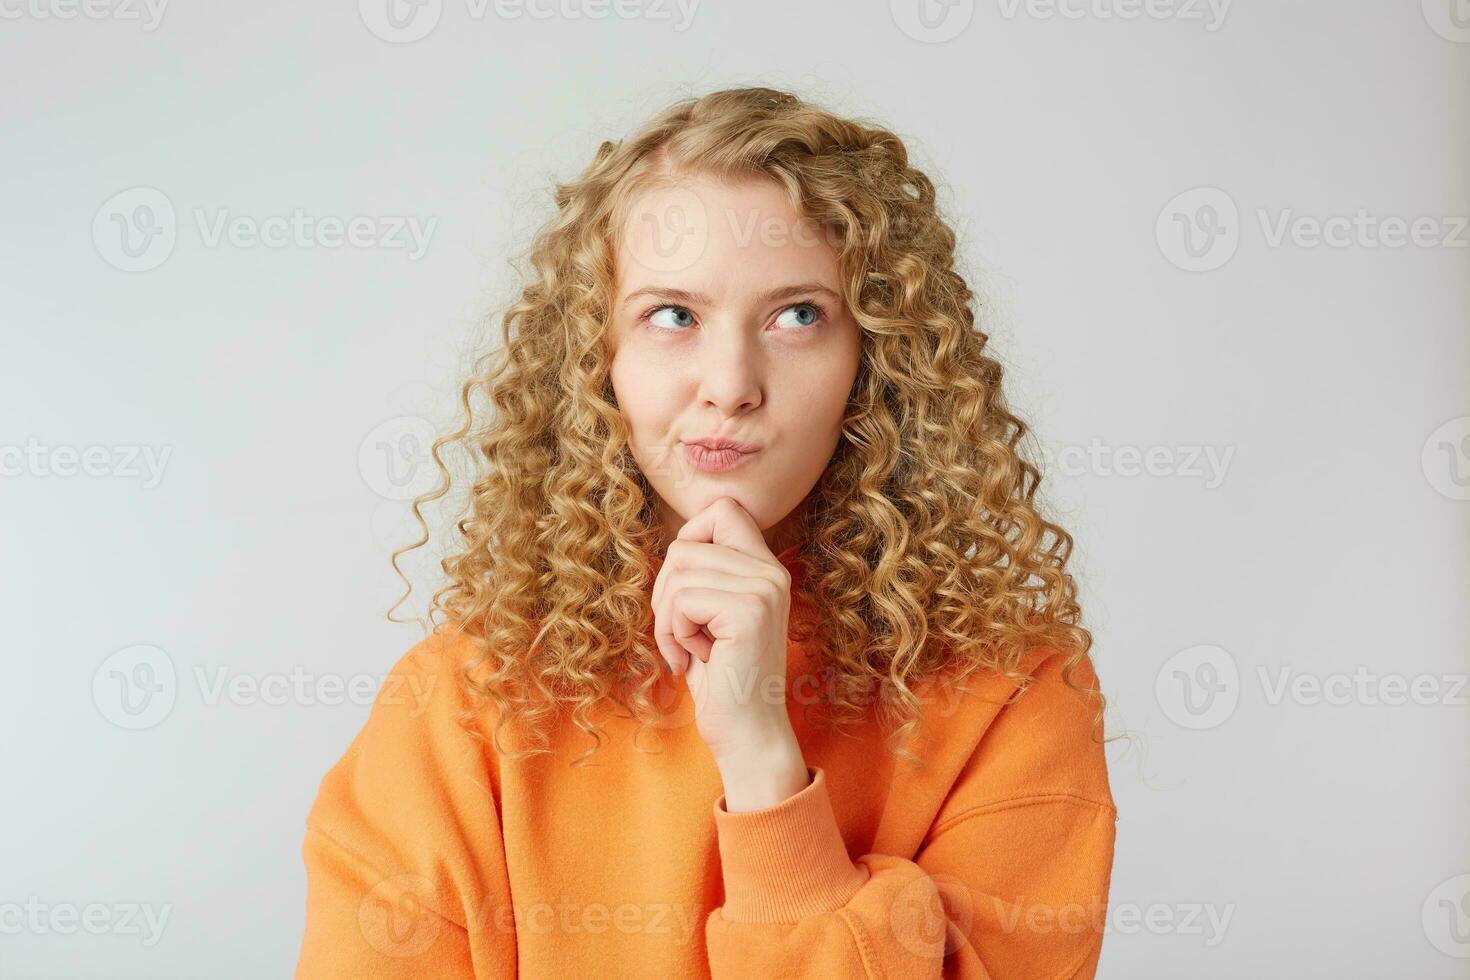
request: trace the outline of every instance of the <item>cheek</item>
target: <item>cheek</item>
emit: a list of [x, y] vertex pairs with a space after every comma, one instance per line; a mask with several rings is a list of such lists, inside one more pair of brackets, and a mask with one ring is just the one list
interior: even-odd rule
[[668, 380], [649, 359], [634, 355], [623, 358], [615, 358], [610, 368], [611, 382], [620, 411], [640, 443], [659, 438], [670, 422]]
[[813, 417], [812, 425], [826, 431], [837, 431], [846, 413], [857, 369], [857, 359], [854, 355], [831, 361], [809, 376], [807, 391], [809, 410]]
[[827, 458], [840, 440], [842, 423], [847, 413], [853, 376], [840, 366], [824, 368], [805, 372], [790, 379], [788, 389], [790, 393], [782, 402], [784, 419], [780, 428], [792, 436], [791, 448], [796, 454], [792, 457], [807, 461]]
[[613, 356], [609, 369], [610, 381], [618, 404], [623, 414], [631, 419], [634, 414], [639, 396], [646, 390], [646, 380], [639, 368], [639, 358], [620, 351]]

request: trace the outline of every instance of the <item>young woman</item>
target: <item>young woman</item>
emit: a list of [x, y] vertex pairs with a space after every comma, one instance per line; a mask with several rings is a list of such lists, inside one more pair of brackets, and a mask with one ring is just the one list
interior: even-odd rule
[[[464, 426], [433, 446], [443, 477], [437, 498], [451, 483], [440, 445], [463, 439], [482, 465], [431, 613], [444, 617], [395, 667], [360, 734], [322, 781], [303, 845], [309, 885], [298, 977], [864, 977], [1091, 978], [1101, 950], [1116, 823], [1099, 726], [1103, 707], [1067, 562], [1072, 539], [1036, 510], [1038, 471], [1018, 450], [1027, 427], [1009, 410], [954, 256], [955, 236], [936, 213], [934, 188], [891, 131], [834, 116], [779, 90], [741, 87], [675, 105], [623, 142], [605, 142], [580, 178], [556, 189], [557, 216], [535, 241], [529, 285], [504, 318], [504, 343], [463, 387]], [[495, 412], [478, 424], [471, 397], [487, 393]]]

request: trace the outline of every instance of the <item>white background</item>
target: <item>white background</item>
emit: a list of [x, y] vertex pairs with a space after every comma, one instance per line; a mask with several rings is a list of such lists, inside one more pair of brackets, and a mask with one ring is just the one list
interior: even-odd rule
[[[289, 692], [283, 704], [214, 687], [292, 676], [372, 685], [422, 633], [383, 616], [402, 591], [387, 554], [414, 539], [397, 478], [433, 475], [384, 465], [383, 449], [453, 420], [459, 378], [513, 284], [507, 262], [550, 208], [550, 187], [674, 98], [735, 84], [773, 84], [896, 130], [936, 182], [976, 279], [1013, 401], [1053, 458], [1044, 493], [1078, 541], [1075, 567], [1116, 734], [1109, 761], [1121, 820], [1101, 978], [1470, 977], [1470, 713], [1466, 707], [1470, 406], [1466, 400], [1470, 233], [1452, 219], [1470, 213], [1470, 6], [1445, 0], [1253, 0], [1230, 5], [1074, 0], [1065, 9], [990, 0], [940, 7], [925, 29], [912, 4], [633, 3], [618, 17], [582, 2], [484, 9], [453, 0], [423, 8], [419, 41], [385, 39], [383, 3], [169, 4], [155, 23], [146, 9], [2, 0], [0, 31], [0, 462], [3, 795], [0, 835], [0, 975], [50, 977], [281, 977], [294, 969], [304, 915], [303, 822], [320, 780], [367, 717], [367, 699]], [[209, 243], [206, 229], [221, 217], [254, 225], [299, 209], [310, 220], [409, 217], [432, 229], [427, 249]], [[174, 208], [176, 241], [129, 272], [113, 215], [134, 219], [153, 192]], [[136, 729], [112, 685], [143, 644], [176, 681]], [[1196, 272], [1171, 228], [1224, 229]], [[1383, 245], [1395, 222], [1429, 218], [1435, 244]], [[1311, 244], [1310, 223], [1358, 216], [1343, 245]], [[411, 619], [434, 586], [422, 548], [412, 557]], [[157, 936], [123, 925], [128, 905], [168, 916]], [[107, 908], [101, 936], [63, 925], [93, 903]], [[102, 447], [91, 475], [57, 473], [87, 447]], [[1127, 470], [1127, 452], [1153, 450], [1153, 473]], [[1421, 703], [1383, 703], [1420, 677]], [[168, 455], [151, 475], [134, 451]]]

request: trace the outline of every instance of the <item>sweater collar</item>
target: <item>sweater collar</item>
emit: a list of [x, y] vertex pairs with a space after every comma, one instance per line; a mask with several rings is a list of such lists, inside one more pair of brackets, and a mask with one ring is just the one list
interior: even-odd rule
[[806, 543], [805, 541], [799, 541], [776, 555], [776, 559], [795, 577], [805, 570], [801, 554]]

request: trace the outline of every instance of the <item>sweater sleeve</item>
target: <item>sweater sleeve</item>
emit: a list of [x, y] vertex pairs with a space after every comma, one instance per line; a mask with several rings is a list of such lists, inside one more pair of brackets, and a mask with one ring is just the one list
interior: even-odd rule
[[[1116, 813], [1109, 790], [1102, 744], [1093, 738], [1095, 707], [1060, 680], [1061, 655], [1042, 660], [1027, 691], [999, 710], [959, 775], [915, 854], [866, 853], [852, 861], [836, 821], [825, 768], [809, 766], [810, 784], [774, 807], [732, 814], [717, 799], [714, 814], [725, 889], [725, 902], [705, 920], [707, 947], [713, 978], [750, 976], [1092, 980], [1098, 967], [1112, 866]], [[1096, 680], [1085, 661], [1074, 677], [1084, 686]]]
[[307, 819], [303, 852], [307, 881], [305, 929], [295, 976], [298, 980], [356, 977], [402, 980], [425, 978], [515, 977], [516, 948], [513, 924], [493, 914], [510, 903], [499, 821], [482, 750], [458, 727], [455, 718], [458, 701], [454, 671], [435, 634], [406, 654], [386, 677], [365, 724], [342, 757], [325, 775]]

